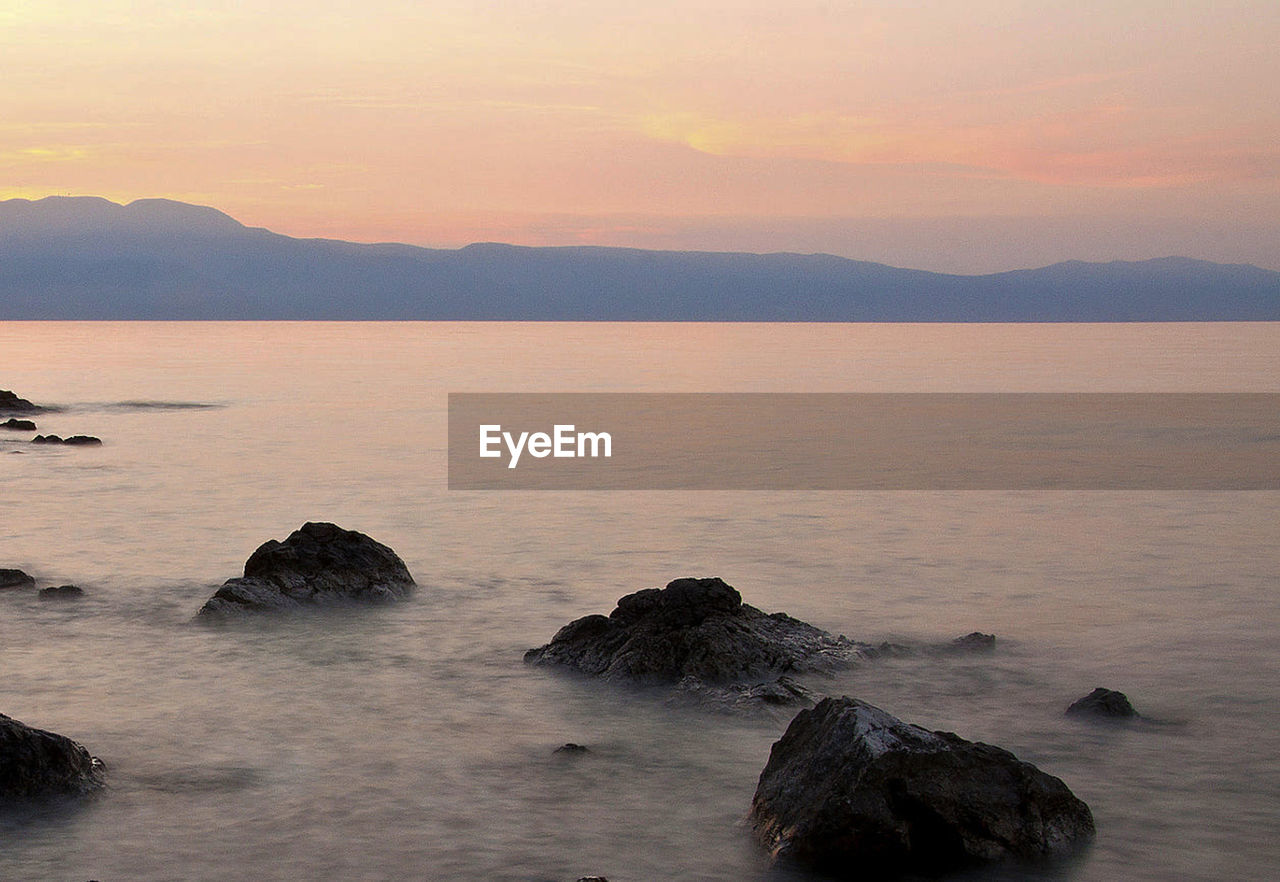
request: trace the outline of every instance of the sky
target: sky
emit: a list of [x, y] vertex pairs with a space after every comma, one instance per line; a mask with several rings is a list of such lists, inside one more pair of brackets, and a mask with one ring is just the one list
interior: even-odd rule
[[778, 0], [359, 0], [0, 0], [0, 199], [94, 194], [119, 202], [158, 196], [213, 206], [245, 223], [292, 235], [454, 247], [481, 240], [536, 245], [598, 244], [679, 249], [822, 252], [927, 269], [982, 273], [1075, 259], [1139, 259], [1173, 254], [1280, 268], [1280, 5], [1273, 0], [1054, 0], [967, 0], [960, 2]]

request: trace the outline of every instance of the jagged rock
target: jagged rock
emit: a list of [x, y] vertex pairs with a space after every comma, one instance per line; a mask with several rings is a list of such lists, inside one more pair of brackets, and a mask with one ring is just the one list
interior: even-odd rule
[[34, 587], [35, 581], [30, 575], [18, 569], [0, 569], [0, 589]]
[[84, 595], [84, 591], [80, 587], [73, 585], [63, 585], [61, 586], [51, 586], [40, 590], [38, 595], [40, 599], [46, 600], [79, 599]]
[[197, 615], [204, 617], [216, 617], [248, 611], [277, 611], [311, 605], [328, 605], [347, 602], [377, 602], [403, 599], [412, 593], [415, 583], [403, 562], [391, 549], [358, 532], [345, 530], [331, 523], [306, 523], [282, 542], [270, 540], [258, 548], [246, 562], [243, 577], [230, 579], [207, 601]]
[[105, 769], [102, 763], [77, 742], [58, 734], [31, 727], [0, 713], [0, 801], [22, 801], [64, 796], [80, 796], [98, 789], [105, 784]]
[[718, 578], [673, 580], [665, 589], [647, 589], [622, 597], [609, 616], [591, 615], [566, 624], [546, 645], [528, 651], [524, 658], [528, 663], [564, 665], [604, 679], [649, 684], [676, 684], [688, 676], [704, 683], [728, 683], [768, 674], [835, 670], [859, 656], [862, 646], [842, 636], [837, 637], [782, 613], [766, 614], [742, 601], [739, 592]]
[[1139, 716], [1125, 694], [1114, 690], [1098, 687], [1089, 694], [1073, 702], [1066, 710], [1066, 715], [1111, 719], [1133, 719]]
[[60, 436], [52, 434], [47, 435], [37, 435], [32, 439], [30, 443], [37, 444], [62, 444], [63, 440]]
[[749, 819], [756, 837], [776, 859], [786, 859], [844, 878], [872, 878], [920, 872], [935, 873], [1012, 857], [1033, 858], [1064, 854], [1095, 833], [1090, 809], [1059, 780], [1003, 749], [905, 723], [865, 702], [846, 697], [825, 699], [812, 709], [801, 711], [773, 747], [753, 800]]
[[38, 427], [33, 421], [23, 419], [11, 418], [0, 424], [0, 428], [18, 431], [35, 431]]
[[40, 412], [45, 409], [17, 396], [14, 392], [7, 390], [0, 390], [0, 412], [16, 412], [29, 413]]

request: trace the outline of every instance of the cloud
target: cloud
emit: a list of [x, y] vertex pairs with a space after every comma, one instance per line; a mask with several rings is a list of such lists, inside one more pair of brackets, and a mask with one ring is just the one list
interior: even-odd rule
[[1228, 182], [1280, 178], [1280, 146], [1267, 138], [1265, 132], [1239, 127], [1190, 135], [1171, 132], [1165, 121], [1118, 104], [1018, 118], [969, 122], [953, 121], [957, 114], [918, 109], [919, 116], [812, 114], [766, 117], [721, 117], [688, 111], [643, 115], [636, 124], [641, 133], [655, 140], [678, 143], [709, 155], [758, 159], [814, 160], [852, 165], [947, 166], [954, 173], [1002, 177], [1048, 184], [1114, 187], [1167, 187], [1209, 182]]

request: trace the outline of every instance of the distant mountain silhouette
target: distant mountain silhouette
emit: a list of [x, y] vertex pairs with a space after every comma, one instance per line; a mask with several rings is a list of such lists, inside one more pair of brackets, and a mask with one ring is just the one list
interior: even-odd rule
[[824, 255], [673, 252], [597, 247], [532, 248], [482, 243], [455, 250], [294, 238], [243, 225], [217, 210], [161, 199], [140, 200], [123, 206], [93, 196], [0, 201], [0, 319], [333, 319], [536, 320], [1010, 322], [1280, 320], [1280, 273], [1245, 265], [1225, 265], [1183, 258], [1104, 263], [1066, 262], [1039, 269], [970, 276], [931, 273]]

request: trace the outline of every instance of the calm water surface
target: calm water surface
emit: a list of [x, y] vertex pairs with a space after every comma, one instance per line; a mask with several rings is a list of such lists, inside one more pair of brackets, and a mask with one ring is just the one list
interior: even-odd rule
[[[563, 880], [594, 872], [616, 881], [806, 879], [768, 866], [742, 826], [759, 773], [791, 714], [730, 718], [523, 665], [520, 656], [574, 616], [608, 611], [619, 595], [686, 575], [721, 575], [764, 610], [782, 610], [858, 640], [936, 641], [978, 629], [999, 635], [994, 656], [889, 660], [808, 684], [820, 692], [860, 696], [910, 721], [1002, 745], [1063, 779], [1093, 807], [1100, 834], [1089, 852], [1070, 864], [989, 872], [971, 879], [1169, 880], [1273, 877], [1280, 865], [1280, 685], [1277, 662], [1280, 495], [1274, 492], [472, 493], [445, 490], [446, 393], [467, 391], [1280, 391], [1280, 325], [1065, 326], [153, 323], [0, 323], [0, 387], [67, 410], [38, 417], [41, 432], [100, 435], [102, 449], [31, 448], [24, 433], [0, 436], [0, 566], [22, 567], [45, 584], [79, 583], [89, 594], [81, 603], [49, 604], [28, 591], [0, 593], [0, 712], [78, 738], [109, 764], [111, 791], [76, 810], [0, 821], [0, 878], [28, 880], [415, 879]], [[204, 599], [266, 538], [282, 538], [306, 520], [329, 520], [370, 534], [400, 552], [422, 589], [405, 605], [205, 628], [189, 624]], [[1101, 729], [1063, 719], [1065, 704], [1099, 684], [1122, 690], [1162, 725]], [[591, 746], [585, 757], [552, 754], [566, 740]]]

